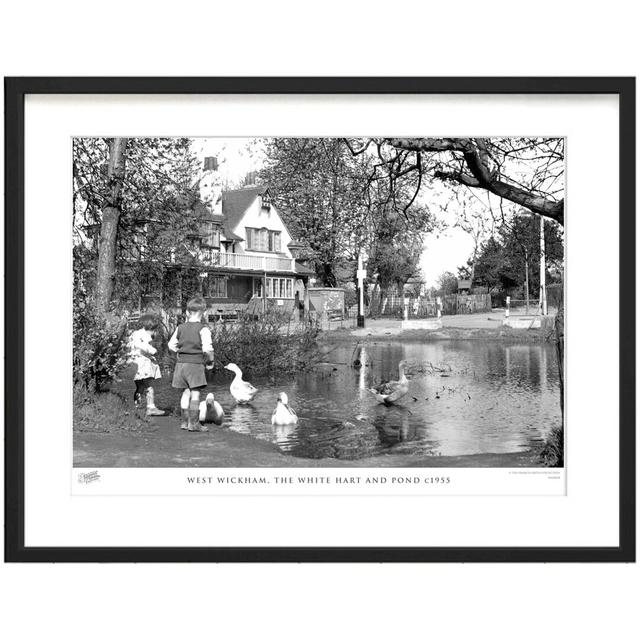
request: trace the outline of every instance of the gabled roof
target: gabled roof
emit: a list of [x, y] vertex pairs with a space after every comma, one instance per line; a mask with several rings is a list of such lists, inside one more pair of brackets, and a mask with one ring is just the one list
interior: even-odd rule
[[257, 196], [261, 195], [269, 189], [264, 185], [256, 185], [239, 189], [222, 192], [222, 211], [225, 218], [225, 229], [230, 231], [238, 225], [247, 209], [253, 202]]

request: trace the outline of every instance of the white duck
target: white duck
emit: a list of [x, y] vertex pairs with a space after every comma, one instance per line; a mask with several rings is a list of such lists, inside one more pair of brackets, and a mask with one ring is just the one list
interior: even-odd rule
[[199, 421], [202, 423], [213, 423], [217, 425], [221, 425], [224, 418], [224, 411], [221, 405], [215, 399], [213, 393], [209, 393], [204, 401], [201, 401], [199, 407]]
[[296, 413], [288, 404], [288, 395], [282, 391], [278, 396], [276, 407], [272, 415], [272, 425], [284, 426], [289, 425], [294, 425], [298, 423], [298, 418]]
[[383, 383], [369, 390], [376, 398], [381, 403], [388, 404], [392, 404], [400, 399], [407, 394], [409, 389], [408, 380], [405, 374], [406, 361], [402, 360], [399, 364], [399, 380]]
[[238, 366], [233, 363], [228, 363], [224, 368], [235, 373], [235, 377], [230, 386], [230, 392], [238, 404], [245, 404], [251, 402], [258, 392], [256, 388], [248, 382], [242, 379], [242, 372]]

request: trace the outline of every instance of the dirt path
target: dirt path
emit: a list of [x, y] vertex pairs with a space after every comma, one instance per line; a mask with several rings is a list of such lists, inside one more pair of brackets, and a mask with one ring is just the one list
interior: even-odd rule
[[357, 460], [321, 459], [298, 458], [281, 453], [275, 445], [225, 428], [212, 426], [210, 433], [191, 433], [180, 430], [176, 416], [154, 418], [147, 432], [137, 434], [124, 432], [104, 433], [74, 433], [74, 466], [79, 467], [323, 467], [530, 467], [540, 466], [537, 456], [530, 451], [508, 454], [483, 454], [463, 456], [414, 456], [391, 454]]

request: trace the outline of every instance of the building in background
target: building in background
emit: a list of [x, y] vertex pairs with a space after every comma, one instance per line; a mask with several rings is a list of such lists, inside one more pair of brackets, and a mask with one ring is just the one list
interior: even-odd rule
[[279, 214], [267, 186], [250, 184], [238, 189], [222, 191], [216, 178], [217, 164], [215, 158], [205, 158], [203, 174], [199, 183], [200, 196], [194, 206], [197, 219], [197, 227], [188, 239], [188, 248], [191, 258], [187, 263], [179, 264], [173, 257], [167, 269], [171, 280], [177, 283], [171, 300], [167, 300], [165, 288], [161, 286], [149, 287], [140, 303], [140, 310], [161, 306], [164, 310], [178, 314], [182, 313], [188, 297], [199, 293], [208, 303], [207, 316], [209, 321], [234, 316], [242, 312], [259, 314], [272, 306], [291, 313], [302, 308], [309, 281], [314, 275], [314, 270], [297, 261], [294, 256], [301, 243], [295, 242]]

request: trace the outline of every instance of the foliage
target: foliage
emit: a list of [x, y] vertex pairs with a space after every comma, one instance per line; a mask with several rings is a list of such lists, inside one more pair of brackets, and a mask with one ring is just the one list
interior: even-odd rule
[[75, 385], [73, 396], [73, 431], [84, 432], [103, 433], [116, 431], [141, 432], [150, 430], [150, 424], [148, 420], [135, 412], [132, 408], [132, 403], [125, 401], [120, 395], [111, 392], [95, 393], [89, 392], [84, 385]]
[[348, 149], [341, 139], [325, 138], [272, 138], [267, 143], [266, 152], [267, 164], [260, 174], [260, 180], [272, 188], [275, 202], [284, 220], [294, 237], [304, 239], [310, 249], [319, 279], [324, 286], [336, 286], [335, 264], [343, 257], [357, 258], [366, 230], [365, 219], [367, 214], [363, 199], [365, 175], [360, 161], [352, 157]]
[[[291, 232], [308, 244], [320, 282], [326, 286], [337, 286], [339, 279], [336, 268], [345, 266], [355, 280], [355, 264], [359, 254], [368, 259], [367, 270], [384, 290], [395, 282], [404, 283], [415, 269], [421, 248], [421, 237], [431, 223], [428, 212], [415, 198], [417, 185], [413, 179], [382, 180], [377, 176], [375, 166], [381, 161], [373, 152], [353, 155], [346, 140], [330, 138], [315, 139], [304, 138], [272, 139], [267, 142], [267, 164], [260, 176], [262, 181], [272, 187], [276, 204]], [[404, 253], [403, 264], [398, 268], [398, 251]]]
[[79, 386], [91, 391], [100, 391], [117, 376], [119, 372], [127, 363], [128, 355], [126, 329], [126, 320], [116, 318], [112, 316], [100, 317], [94, 311], [93, 291], [88, 291], [81, 270], [81, 261], [74, 261], [73, 324], [73, 371], [74, 385]]
[[[539, 285], [540, 247], [540, 218], [529, 216], [515, 216], [510, 220], [505, 220], [498, 228], [495, 236], [491, 237], [482, 244], [475, 263], [475, 283], [486, 286], [493, 290], [509, 291], [515, 288], [524, 289], [527, 267], [528, 271], [529, 292], [537, 292]], [[547, 281], [552, 281], [561, 271], [564, 255], [562, 229], [558, 224], [548, 220], [545, 224], [545, 260], [547, 268]]]
[[539, 454], [544, 465], [548, 467], [564, 467], [564, 433], [562, 427], [553, 427], [550, 432]]
[[438, 289], [436, 295], [440, 296], [444, 296], [453, 294], [457, 293], [458, 289], [458, 281], [456, 277], [453, 273], [449, 272], [443, 272], [438, 279]]
[[[197, 201], [199, 190], [195, 180], [197, 160], [191, 150], [191, 141], [186, 138], [130, 138], [126, 150], [126, 168], [120, 203], [121, 213], [118, 225], [115, 284], [112, 307], [116, 309], [136, 307], [141, 295], [158, 293], [163, 285], [167, 266], [173, 256], [177, 262], [191, 264], [197, 261], [192, 246], [192, 238], [198, 227]], [[83, 246], [85, 250], [82, 256], [83, 264], [90, 269], [95, 269], [99, 247], [97, 242], [104, 208], [108, 201], [109, 186], [107, 176], [108, 142], [100, 138], [75, 138], [73, 146], [74, 205], [74, 244]], [[169, 306], [175, 304], [175, 296], [169, 295], [166, 301]], [[87, 279], [87, 287], [93, 284]]]
[[257, 319], [246, 316], [236, 323], [230, 324], [214, 325], [212, 332], [216, 368], [221, 368], [232, 361], [239, 366], [244, 373], [255, 376], [291, 375], [309, 368], [319, 359], [319, 352], [316, 342], [319, 331], [318, 325], [312, 324], [291, 328], [288, 321], [288, 316], [274, 310]]

